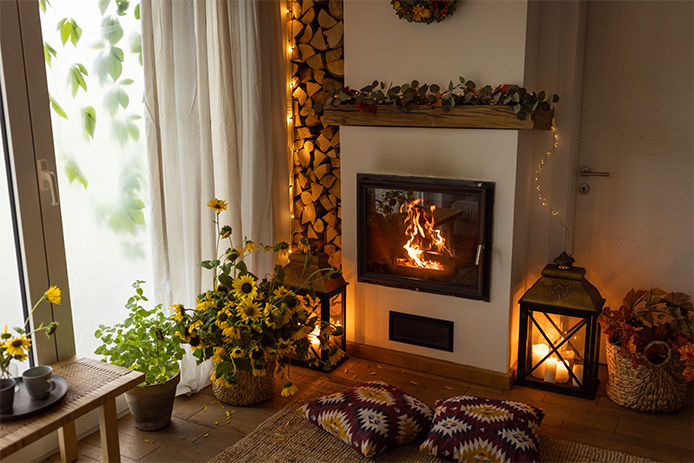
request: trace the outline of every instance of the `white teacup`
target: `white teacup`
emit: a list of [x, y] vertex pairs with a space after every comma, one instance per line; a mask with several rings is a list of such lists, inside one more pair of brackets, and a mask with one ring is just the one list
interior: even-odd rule
[[23, 382], [29, 395], [32, 400], [43, 400], [47, 398], [52, 390], [55, 388], [55, 381], [51, 378], [52, 372], [52, 367], [45, 365], [39, 365], [25, 371], [22, 375]]

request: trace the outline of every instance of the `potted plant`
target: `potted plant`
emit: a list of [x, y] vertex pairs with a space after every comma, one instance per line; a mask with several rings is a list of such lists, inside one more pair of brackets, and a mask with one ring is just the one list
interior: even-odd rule
[[141, 287], [144, 282], [137, 279], [132, 285], [136, 293], [128, 300], [125, 306], [130, 312], [127, 318], [121, 323], [110, 326], [99, 325], [99, 329], [95, 333], [95, 337], [103, 342], [94, 352], [105, 357], [102, 361], [139, 371], [145, 374], [145, 382], [124, 394], [137, 428], [146, 431], [153, 431], [167, 426], [170, 422], [175, 395], [176, 387], [180, 379], [179, 364], [184, 352], [175, 336], [174, 322], [167, 318], [160, 304], [149, 310], [142, 307], [142, 302], [148, 302]]
[[[279, 255], [288, 252], [289, 246], [284, 241], [270, 247], [246, 240], [242, 246], [235, 247], [231, 239], [231, 228], [227, 225], [220, 228], [219, 215], [227, 207], [224, 201], [213, 199], [207, 205], [215, 210], [215, 223], [218, 231], [217, 258], [200, 263], [202, 267], [213, 270], [211, 288], [198, 296], [195, 309], [187, 309], [182, 305], [175, 306], [173, 318], [177, 321], [177, 331], [181, 341], [190, 344], [199, 363], [210, 358], [216, 365], [211, 377], [214, 394], [219, 400], [236, 405], [248, 405], [269, 399], [273, 393], [273, 379], [275, 374], [280, 374], [284, 381], [281, 396], [288, 396], [296, 393], [296, 388], [289, 379], [290, 355], [314, 364], [323, 363], [309, 339], [319, 339], [320, 350], [328, 352], [328, 365], [336, 364], [345, 353], [332, 341], [332, 336], [341, 336], [343, 328], [321, 321], [314, 311], [317, 300], [309, 294], [303, 296], [283, 284], [284, 273], [282, 265], [276, 265], [273, 273], [261, 278], [250, 272], [243, 260], [252, 253], [273, 251]], [[317, 277], [330, 278], [337, 270], [330, 269], [306, 275], [306, 283]], [[220, 240], [228, 241], [229, 247], [219, 256]], [[311, 259], [310, 253], [306, 260], [308, 269]]]
[[694, 309], [689, 295], [675, 292], [668, 293], [656, 288], [648, 290], [632, 290], [627, 293], [620, 308], [613, 310], [606, 306], [598, 319], [607, 337], [607, 354], [609, 379], [607, 393], [611, 400], [621, 405], [644, 411], [675, 411], [686, 404], [686, 382], [694, 381]]
[[13, 405], [16, 380], [11, 377], [10, 366], [13, 360], [23, 361], [28, 357], [33, 335], [43, 330], [47, 336], [52, 336], [55, 332], [58, 326], [58, 322], [53, 322], [46, 326], [42, 324], [33, 330], [27, 331], [29, 322], [33, 313], [41, 302], [46, 300], [53, 304], [60, 305], [61, 301], [61, 290], [56, 286], [50, 286], [32, 308], [23, 327], [17, 327], [13, 328], [14, 334], [8, 331], [7, 325], [4, 325], [4, 330], [0, 335], [0, 412], [5, 413], [9, 412]]

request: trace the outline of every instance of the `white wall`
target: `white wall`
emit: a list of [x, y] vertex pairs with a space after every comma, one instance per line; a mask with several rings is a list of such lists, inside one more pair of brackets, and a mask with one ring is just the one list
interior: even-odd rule
[[[353, 341], [405, 351], [502, 372], [508, 370], [510, 307], [516, 282], [512, 274], [514, 242], [526, 247], [527, 239], [521, 242], [513, 227], [527, 227], [527, 220], [514, 215], [516, 208], [518, 131], [399, 128], [376, 128], [342, 127], [341, 132], [343, 267], [345, 277], [350, 283], [348, 295], [348, 338]], [[492, 181], [496, 182], [496, 192], [493, 234], [491, 301], [486, 302], [429, 294], [356, 282], [356, 173], [388, 173]], [[480, 84], [522, 83], [525, 73], [527, 1], [492, 2], [467, 0], [459, 2], [457, 11], [442, 23], [429, 25], [407, 23], [396, 16], [388, 1], [345, 1], [345, 84], [356, 89], [375, 80], [393, 81], [396, 85], [412, 79], [445, 84], [461, 75]], [[393, 310], [455, 321], [455, 351], [451, 353], [388, 341], [388, 310]], [[525, 174], [520, 181], [530, 181]]]

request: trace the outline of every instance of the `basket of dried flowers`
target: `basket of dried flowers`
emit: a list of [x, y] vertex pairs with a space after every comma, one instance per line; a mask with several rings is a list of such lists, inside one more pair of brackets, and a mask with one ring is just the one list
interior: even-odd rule
[[641, 411], [656, 412], [675, 411], [685, 406], [687, 397], [687, 382], [694, 380], [694, 351], [693, 340], [694, 312], [690, 296], [683, 293], [668, 293], [657, 288], [649, 290], [632, 290], [625, 296], [622, 306], [615, 310], [606, 307], [599, 319], [608, 340], [606, 349], [609, 378], [607, 388], [607, 396], [617, 404]]

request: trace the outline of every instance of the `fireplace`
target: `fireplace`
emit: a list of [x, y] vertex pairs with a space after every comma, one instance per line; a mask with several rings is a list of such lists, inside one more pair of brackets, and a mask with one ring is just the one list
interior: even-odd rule
[[464, 180], [367, 174], [357, 174], [357, 247], [358, 281], [409, 289], [489, 301], [489, 292], [494, 183]]

